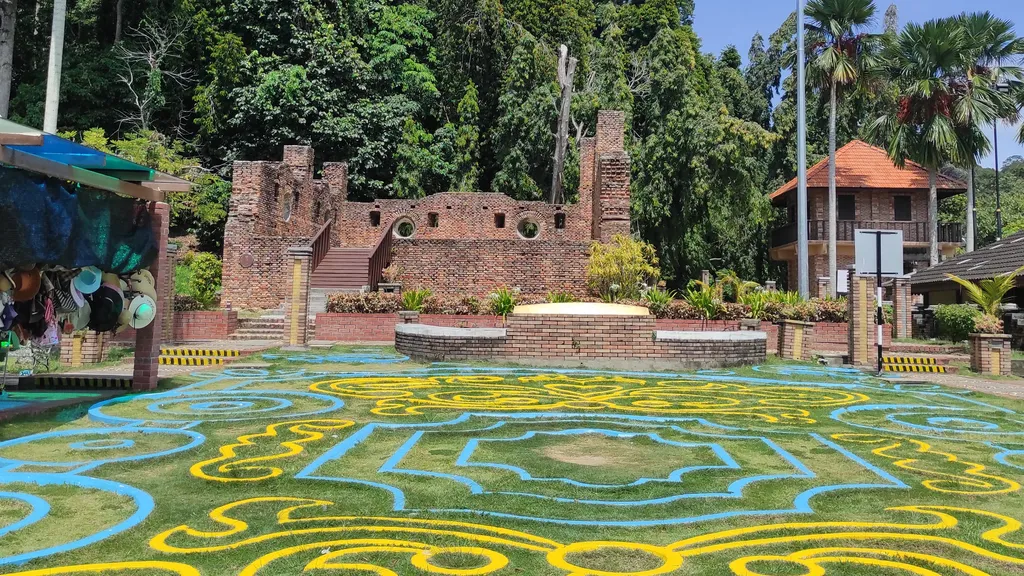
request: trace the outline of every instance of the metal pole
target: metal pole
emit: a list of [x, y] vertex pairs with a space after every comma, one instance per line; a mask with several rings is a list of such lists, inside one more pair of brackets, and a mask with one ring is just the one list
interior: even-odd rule
[[798, 165], [797, 210], [797, 252], [798, 286], [799, 294], [804, 298], [809, 298], [808, 241], [808, 218], [806, 170], [806, 137], [805, 92], [804, 5], [804, 0], [797, 0], [797, 134]]
[[875, 232], [876, 244], [876, 302], [877, 306], [876, 327], [876, 339], [877, 365], [878, 375], [881, 375], [883, 371], [883, 331], [884, 323], [883, 300], [882, 269], [881, 265], [882, 261], [881, 232]]
[[993, 135], [995, 162], [995, 183], [996, 205], [996, 241], [1002, 240], [1002, 222], [1001, 209], [1000, 186], [999, 172], [1000, 172], [998, 145], [998, 130], [996, 122], [993, 120]]

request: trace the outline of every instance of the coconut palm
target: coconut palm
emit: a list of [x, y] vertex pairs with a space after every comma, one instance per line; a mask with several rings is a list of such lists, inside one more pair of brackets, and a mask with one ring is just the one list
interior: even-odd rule
[[873, 121], [868, 129], [875, 138], [886, 141], [889, 156], [896, 166], [902, 167], [908, 159], [924, 166], [929, 173], [929, 259], [932, 266], [938, 263], [937, 211], [937, 171], [947, 163], [963, 164], [961, 145], [953, 109], [958, 88], [956, 76], [967, 50], [966, 32], [954, 19], [930, 20], [922, 25], [911, 23], [887, 46], [884, 57], [885, 67], [900, 93], [896, 112], [886, 114]]
[[978, 158], [988, 153], [990, 146], [986, 129], [990, 123], [999, 120], [1015, 121], [1018, 114], [1012, 95], [1000, 93], [996, 88], [997, 82], [1009, 80], [1019, 80], [1022, 76], [1022, 69], [1012, 63], [1024, 50], [1024, 39], [1015, 35], [1012, 22], [998, 18], [987, 12], [964, 13], [954, 19], [964, 31], [965, 45], [961, 68], [956, 74], [957, 91], [953, 108], [955, 121], [961, 125], [958, 131], [961, 153], [969, 173], [967, 197], [967, 251], [973, 251], [975, 225], [973, 216], [974, 202], [973, 180]]
[[855, 85], [866, 76], [876, 62], [873, 56], [877, 37], [861, 32], [872, 23], [876, 9], [873, 0], [812, 0], [807, 4], [806, 13], [812, 22], [807, 26], [812, 39], [812, 52], [809, 62], [809, 76], [817, 81], [828, 95], [830, 111], [829, 122], [829, 228], [828, 246], [829, 256], [829, 295], [834, 297], [836, 293], [837, 259], [837, 242], [836, 146], [837, 103], [844, 89]]

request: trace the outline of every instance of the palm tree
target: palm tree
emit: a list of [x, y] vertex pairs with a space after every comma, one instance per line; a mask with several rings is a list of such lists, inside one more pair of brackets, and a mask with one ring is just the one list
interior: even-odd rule
[[961, 65], [966, 50], [966, 32], [954, 19], [930, 20], [922, 25], [911, 23], [886, 47], [884, 62], [891, 79], [899, 90], [898, 109], [875, 120], [868, 129], [874, 137], [886, 141], [890, 159], [901, 168], [909, 158], [925, 167], [929, 175], [929, 259], [932, 266], [938, 264], [937, 201], [937, 175], [940, 168], [950, 162], [962, 164], [962, 152], [953, 108], [957, 89], [955, 74]]
[[958, 130], [962, 157], [966, 161], [969, 174], [967, 196], [966, 220], [967, 224], [967, 251], [973, 251], [975, 230], [973, 181], [978, 158], [990, 151], [990, 144], [986, 134], [988, 125], [1000, 119], [1015, 121], [1018, 114], [1011, 95], [1000, 93], [996, 88], [997, 83], [1006, 79], [1015, 80], [1022, 78], [1022, 71], [1019, 66], [1007, 65], [1024, 52], [1024, 38], [1017, 37], [1013, 30], [1013, 22], [997, 18], [987, 11], [960, 15], [954, 19], [963, 28], [965, 36], [965, 49], [961, 68], [957, 74], [958, 91], [954, 106], [954, 117], [962, 129]]
[[947, 278], [963, 287], [971, 301], [978, 305], [985, 314], [998, 317], [1002, 301], [1006, 294], [1016, 286], [1017, 276], [1024, 272], [1024, 265], [1014, 271], [997, 275], [990, 279], [985, 279], [975, 282], [961, 278], [952, 274], [946, 274]]
[[873, 49], [875, 36], [860, 32], [872, 23], [876, 9], [873, 0], [811, 0], [807, 5], [806, 12], [812, 23], [808, 26], [812, 39], [813, 52], [810, 60], [809, 73], [828, 93], [830, 109], [829, 124], [829, 237], [828, 241], [829, 261], [829, 296], [836, 297], [837, 260], [837, 242], [836, 147], [837, 102], [842, 90], [853, 85], [863, 78], [874, 62]]

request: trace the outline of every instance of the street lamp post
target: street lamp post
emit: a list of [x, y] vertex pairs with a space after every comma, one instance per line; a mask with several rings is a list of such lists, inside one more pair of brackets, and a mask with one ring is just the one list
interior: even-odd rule
[[[1003, 224], [1001, 210], [1000, 179], [1000, 168], [998, 144], [998, 121], [993, 119], [993, 146], [995, 165], [995, 184], [996, 206], [995, 214], [996, 220], [996, 241], [1002, 240], [1002, 232]], [[1004, 80], [995, 84], [995, 89], [999, 92], [1005, 94], [1009, 94], [1012, 88], [1009, 81]]]

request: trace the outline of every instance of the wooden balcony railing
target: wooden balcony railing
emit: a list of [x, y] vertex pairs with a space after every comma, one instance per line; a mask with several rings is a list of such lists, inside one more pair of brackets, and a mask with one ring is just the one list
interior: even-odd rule
[[394, 222], [391, 222], [385, 227], [368, 259], [368, 284], [371, 291], [376, 291], [382, 279], [383, 271], [391, 263], [393, 239], [394, 233], [392, 229]]
[[331, 231], [332, 221], [328, 220], [320, 229], [316, 234], [310, 244], [312, 251], [312, 256], [310, 264], [310, 274], [316, 269], [326, 256], [331, 246]]
[[[882, 221], [841, 221], [837, 221], [837, 241], [853, 242], [856, 229], [870, 229], [903, 230], [904, 242], [917, 242], [924, 243], [929, 242], [928, 222]], [[772, 231], [772, 246], [776, 247], [797, 242], [797, 230], [796, 223], [790, 223]], [[948, 224], [940, 224], [938, 228], [938, 241], [944, 243], [959, 243], [963, 241], [963, 226], [957, 222]], [[828, 220], [808, 220], [808, 241], [828, 241]]]

